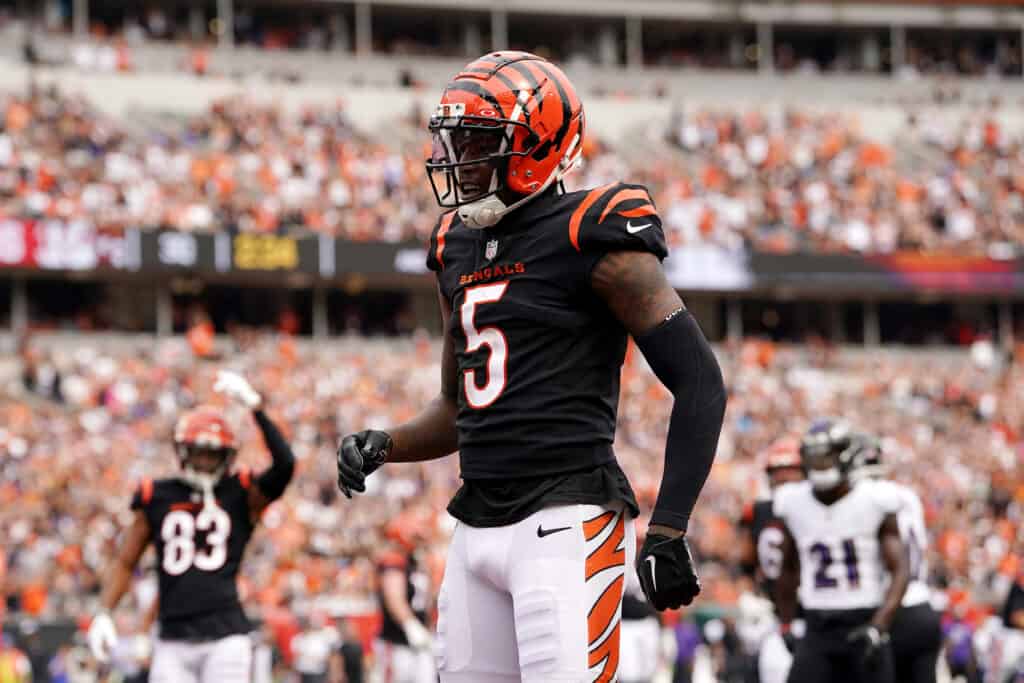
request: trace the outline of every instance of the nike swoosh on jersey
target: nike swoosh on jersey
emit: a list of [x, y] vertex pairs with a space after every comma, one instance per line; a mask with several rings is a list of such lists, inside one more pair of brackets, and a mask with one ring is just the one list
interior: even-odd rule
[[656, 557], [653, 555], [651, 555], [646, 558], [649, 564], [650, 564], [652, 588], [655, 592], [657, 590], [656, 585], [656, 575], [655, 571], [656, 565]]
[[538, 525], [537, 532], [537, 536], [542, 538], [549, 535], [572, 528], [571, 526], [549, 529], [543, 529], [541, 525]]
[[627, 221], [626, 225], [626, 229], [628, 233], [633, 234], [641, 231], [651, 226], [653, 223], [647, 223], [640, 225], [636, 226], [632, 225], [631, 221]]

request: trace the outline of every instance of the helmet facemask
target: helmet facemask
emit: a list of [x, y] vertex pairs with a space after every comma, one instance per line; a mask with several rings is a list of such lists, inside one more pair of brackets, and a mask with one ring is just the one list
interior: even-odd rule
[[800, 457], [807, 478], [815, 490], [823, 492], [833, 490], [846, 481], [853, 464], [854, 444], [849, 428], [845, 423], [823, 420], [815, 424], [803, 438], [800, 447]]
[[540, 137], [526, 122], [518, 120], [524, 113], [532, 95], [528, 90], [520, 90], [510, 118], [500, 118], [495, 110], [484, 110], [495, 116], [471, 115], [465, 113], [465, 105], [461, 103], [441, 103], [430, 121], [429, 129], [433, 134], [431, 158], [426, 162], [426, 168], [436, 200], [441, 207], [457, 209], [463, 223], [469, 228], [484, 228], [496, 224], [503, 216], [541, 193], [575, 167], [579, 159], [579, 134], [570, 143], [559, 165], [547, 178], [537, 179], [541, 184], [527, 195], [508, 188], [509, 164], [517, 158], [529, 157], [540, 145]]
[[[195, 444], [177, 443], [176, 448], [182, 467], [182, 474], [181, 479], [187, 484], [203, 494], [205, 507], [215, 505], [213, 494], [213, 489], [230, 468], [235, 454], [235, 448], [214, 447]], [[213, 468], [197, 467], [196, 460], [205, 460], [210, 459], [217, 463]]]

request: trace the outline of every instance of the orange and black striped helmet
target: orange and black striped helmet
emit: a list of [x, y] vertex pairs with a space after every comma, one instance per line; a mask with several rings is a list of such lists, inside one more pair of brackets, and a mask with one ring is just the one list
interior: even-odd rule
[[447, 85], [428, 127], [433, 135], [432, 155], [425, 165], [438, 202], [442, 207], [457, 209], [468, 227], [485, 227], [494, 223], [505, 213], [540, 193], [559, 180], [577, 164], [582, 150], [584, 119], [582, 104], [568, 78], [558, 67], [539, 56], [524, 52], [502, 51], [488, 54], [470, 63]]
[[177, 454], [183, 465], [194, 450], [201, 450], [218, 453], [223, 457], [225, 462], [229, 462], [237, 449], [235, 434], [227, 421], [215, 406], [202, 405], [181, 415], [175, 426], [174, 441]]

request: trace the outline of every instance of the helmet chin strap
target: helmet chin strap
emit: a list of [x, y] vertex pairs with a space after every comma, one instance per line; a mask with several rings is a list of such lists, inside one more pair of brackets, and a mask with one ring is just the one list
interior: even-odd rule
[[201, 472], [190, 466], [185, 465], [182, 478], [185, 483], [203, 493], [203, 509], [217, 507], [213, 493], [213, 488], [222, 476], [225, 466], [220, 466], [213, 472], [207, 473]]
[[[559, 181], [579, 164], [579, 154], [575, 154], [580, 138], [578, 133], [573, 139], [555, 172], [551, 173], [542, 186], [537, 190], [510, 205], [506, 205], [496, 194], [492, 194], [479, 200], [459, 206], [457, 210], [462, 223], [471, 229], [481, 229], [493, 226], [506, 214], [522, 206], [541, 194], [555, 181]], [[492, 187], [496, 182], [496, 170], [492, 175]]]

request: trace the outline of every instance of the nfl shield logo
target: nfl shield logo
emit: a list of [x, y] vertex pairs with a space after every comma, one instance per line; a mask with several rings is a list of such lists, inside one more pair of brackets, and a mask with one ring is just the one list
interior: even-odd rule
[[493, 259], [497, 252], [498, 246], [498, 240], [494, 239], [487, 242], [485, 250], [485, 258], [489, 260]]

